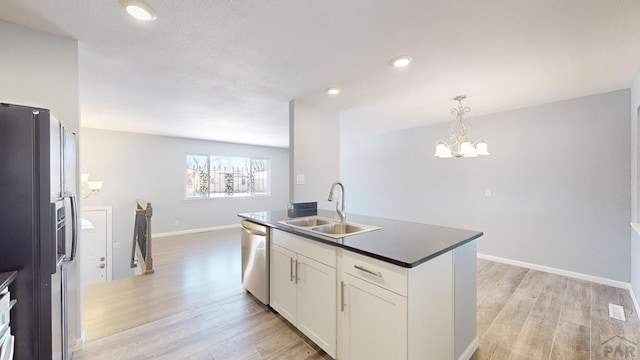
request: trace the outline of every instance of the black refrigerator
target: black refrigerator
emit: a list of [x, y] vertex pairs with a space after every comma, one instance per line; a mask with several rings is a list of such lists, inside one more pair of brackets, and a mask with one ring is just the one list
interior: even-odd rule
[[78, 243], [78, 217], [76, 193], [76, 148], [75, 135], [45, 109], [0, 103], [0, 272], [18, 270], [18, 275], [11, 288], [11, 295], [17, 302], [10, 314], [12, 332], [15, 337], [15, 359], [70, 359], [77, 339], [78, 329], [77, 253]]

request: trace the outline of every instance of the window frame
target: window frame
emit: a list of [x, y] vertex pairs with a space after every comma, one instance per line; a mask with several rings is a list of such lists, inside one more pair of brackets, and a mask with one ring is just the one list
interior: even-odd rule
[[[271, 182], [272, 178], [272, 173], [271, 158], [267, 157], [238, 156], [220, 155], [187, 152], [185, 155], [185, 161], [183, 177], [183, 188], [184, 200], [188, 201], [197, 200], [220, 199], [244, 199], [265, 198], [271, 196], [272, 186]], [[213, 158], [218, 159], [243, 159], [248, 160], [249, 170], [246, 174], [250, 178], [253, 171], [253, 165], [254, 161], [262, 161], [266, 162], [266, 178], [265, 191], [258, 193], [249, 191], [238, 193], [234, 192], [230, 195], [222, 195], [212, 196], [212, 190], [214, 186], [211, 164]], [[207, 192], [201, 196], [194, 196], [199, 193], [189, 189], [189, 157], [206, 157], [206, 170], [208, 174]], [[195, 194], [190, 197], [190, 193]]]

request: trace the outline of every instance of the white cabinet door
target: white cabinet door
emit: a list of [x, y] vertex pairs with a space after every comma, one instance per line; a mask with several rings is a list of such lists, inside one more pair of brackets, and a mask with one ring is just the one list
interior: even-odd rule
[[374, 360], [407, 359], [407, 298], [369, 283], [343, 272], [344, 310], [341, 314], [341, 331], [342, 352], [340, 360]]
[[298, 329], [306, 335], [332, 357], [336, 359], [336, 269], [302, 255], [298, 254], [298, 301], [297, 324]]
[[[307, 240], [290, 234], [277, 239], [278, 233], [275, 231], [272, 239], [288, 246], [284, 247], [272, 242], [270, 265], [270, 306], [279, 313], [332, 357], [336, 359], [336, 320], [336, 268], [318, 260], [331, 260], [330, 256], [321, 252], [316, 253], [317, 248], [308, 246]], [[289, 246], [293, 249], [298, 249], [300, 252], [290, 251]], [[335, 264], [335, 251], [332, 257]]]
[[270, 271], [270, 306], [279, 313], [292, 324], [296, 324], [297, 281], [295, 271], [296, 254], [289, 250], [274, 244], [271, 246]]

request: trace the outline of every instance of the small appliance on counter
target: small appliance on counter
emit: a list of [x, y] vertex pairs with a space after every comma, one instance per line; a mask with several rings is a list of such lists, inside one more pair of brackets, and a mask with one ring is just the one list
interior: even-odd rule
[[287, 209], [288, 207], [288, 217], [298, 217], [313, 216], [317, 215], [317, 202], [307, 202], [303, 203], [289, 203]]

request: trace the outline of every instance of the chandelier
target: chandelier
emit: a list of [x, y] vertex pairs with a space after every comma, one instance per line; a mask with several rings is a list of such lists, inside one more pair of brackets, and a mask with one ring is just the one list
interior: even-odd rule
[[457, 117], [449, 128], [449, 132], [451, 144], [444, 141], [439, 141], [436, 146], [436, 151], [434, 155], [440, 158], [465, 157], [476, 157], [480, 155], [489, 155], [488, 150], [488, 143], [484, 140], [479, 140], [474, 143], [469, 140], [468, 135], [472, 132], [472, 127], [468, 122], [464, 120], [464, 114], [470, 112], [470, 108], [462, 105], [462, 100], [466, 99], [466, 95], [459, 95], [453, 99], [459, 102], [457, 108], [452, 108], [451, 113]]

